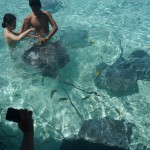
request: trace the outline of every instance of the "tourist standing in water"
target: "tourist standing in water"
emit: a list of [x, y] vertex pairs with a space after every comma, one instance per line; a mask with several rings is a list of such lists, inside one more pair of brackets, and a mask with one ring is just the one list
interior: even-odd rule
[[[33, 12], [34, 13], [32, 13], [28, 16], [25, 18], [24, 23], [22, 27], [23, 30], [21, 31], [25, 31], [31, 27], [35, 28], [35, 30], [37, 34], [39, 37], [39, 41], [42, 43], [46, 42], [48, 40], [55, 34], [58, 29], [57, 25], [55, 21], [49, 12], [45, 10], [41, 10], [41, 4], [40, 0], [29, 0], [29, 4]], [[52, 27], [52, 29], [50, 32], [49, 27], [49, 22]], [[32, 38], [32, 35], [31, 36]]]
[[12, 45], [15, 41], [18, 41], [25, 37], [29, 32], [32, 32], [36, 30], [34, 28], [30, 28], [27, 30], [21, 33], [22, 32], [16, 32], [12, 30], [15, 30], [16, 26], [16, 18], [13, 14], [9, 13], [6, 13], [3, 18], [2, 27], [5, 28], [4, 34], [5, 38], [6, 41], [8, 45]]

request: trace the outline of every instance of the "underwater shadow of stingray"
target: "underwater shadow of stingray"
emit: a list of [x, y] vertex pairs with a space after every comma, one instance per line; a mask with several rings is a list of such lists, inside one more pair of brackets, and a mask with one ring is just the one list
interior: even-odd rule
[[120, 148], [112, 146], [108, 146], [104, 144], [95, 143], [87, 141], [88, 140], [80, 139], [63, 139], [62, 142], [61, 146], [59, 150], [127, 150], [123, 148]]
[[115, 120], [111, 118], [107, 117], [103, 117], [105, 118], [93, 119], [92, 119], [84, 121], [78, 134], [78, 136], [81, 140], [81, 138], [90, 142], [96, 143], [103, 144], [111, 146], [115, 146], [119, 148], [129, 149], [129, 143], [131, 142], [132, 128], [136, 126], [132, 123], [126, 122], [123, 120]]
[[132, 130], [135, 125], [131, 123], [126, 122], [123, 120], [115, 120], [108, 117], [104, 117], [104, 118], [95, 119], [85, 120], [81, 126], [80, 131], [79, 129], [78, 135], [73, 138], [69, 139], [69, 138], [63, 140], [61, 145], [60, 150], [104, 150], [128, 150], [129, 148], [129, 143], [131, 142]]
[[79, 28], [76, 28], [68, 27], [68, 29], [66, 29], [63, 31], [62, 32], [62, 36], [61, 34], [60, 39], [65, 47], [72, 48], [83, 48], [89, 45], [88, 38], [89, 33], [88, 30]]
[[46, 76], [54, 78], [56, 78], [58, 74], [58, 71], [59, 69], [64, 67], [70, 60], [70, 58], [66, 51], [59, 41], [55, 42], [47, 43], [40, 45], [34, 44], [30, 49], [26, 50], [22, 56], [22, 60], [26, 63], [35, 68], [43, 75], [41, 76]]
[[48, 10], [53, 13], [57, 12], [58, 10], [59, 12], [59, 8], [60, 10], [63, 6], [62, 7], [62, 2], [58, 0], [43, 0], [41, 1], [42, 5], [43, 8]]
[[141, 50], [136, 50], [130, 54], [128, 59], [124, 59], [123, 57], [118, 58], [116, 62], [113, 64], [109, 66], [109, 65], [103, 62], [99, 64], [96, 68], [96, 72], [95, 81], [96, 86], [102, 89], [106, 89], [110, 95], [118, 96], [122, 96], [124, 95], [137, 93], [139, 90], [137, 81], [140, 80], [145, 80], [149, 81], [150, 79], [150, 55], [148, 55], [145, 51]]

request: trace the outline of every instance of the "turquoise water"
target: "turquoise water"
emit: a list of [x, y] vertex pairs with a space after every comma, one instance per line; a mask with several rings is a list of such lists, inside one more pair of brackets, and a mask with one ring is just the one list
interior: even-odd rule
[[[10, 57], [10, 53], [3, 39], [3, 28], [0, 28], [0, 71], [0, 98], [1, 122], [7, 125], [16, 132], [17, 127], [15, 124], [5, 121], [5, 112], [8, 107], [22, 108], [27, 108], [33, 110], [35, 123], [35, 133], [37, 149], [43, 149], [43, 146], [55, 139], [60, 140], [64, 137], [72, 137], [78, 133], [80, 126], [82, 122], [82, 118], [86, 119], [97, 118], [108, 116], [117, 119], [123, 119], [136, 125], [134, 129], [130, 147], [135, 150], [137, 145], [141, 143], [148, 147], [150, 147], [150, 89], [150, 81], [138, 81], [139, 89], [139, 93], [134, 93], [134, 94], [121, 97], [112, 97], [104, 90], [99, 89], [95, 86], [94, 81], [95, 67], [103, 60], [108, 63], [113, 63], [119, 57], [120, 51], [120, 39], [123, 48], [125, 57], [135, 49], [139, 48], [149, 52], [150, 42], [150, 2], [147, 0], [141, 0], [137, 1], [133, 0], [91, 0], [83, 0], [69, 1], [71, 0], [53, 1], [48, 2], [45, 0], [41, 0], [45, 9], [47, 9], [52, 12], [52, 14], [58, 25], [59, 29], [54, 38], [54, 40], [61, 40], [70, 55], [71, 60], [59, 73], [62, 79], [84, 90], [84, 91], [80, 90], [73, 86], [65, 84], [62, 85], [58, 78], [54, 79], [43, 77], [34, 70], [22, 63], [20, 59], [13, 61]], [[16, 14], [17, 18], [17, 30], [21, 27], [23, 19], [31, 12], [26, 1], [13, 0], [12, 4], [6, 0], [0, 1], [0, 20], [2, 20], [4, 13], [10, 12]], [[27, 38], [18, 44], [15, 55], [18, 56], [34, 42]], [[97, 92], [99, 96], [92, 94], [89, 95], [83, 91], [92, 92]], [[19, 137], [16, 137], [16, 144]]]

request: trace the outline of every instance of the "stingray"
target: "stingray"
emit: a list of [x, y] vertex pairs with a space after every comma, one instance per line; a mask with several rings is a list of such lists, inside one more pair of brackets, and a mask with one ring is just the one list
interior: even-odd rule
[[96, 86], [102, 89], [106, 89], [109, 92], [113, 94], [122, 94], [127, 92], [136, 91], [136, 92], [139, 91], [138, 84], [138, 80], [150, 80], [150, 55], [146, 52], [142, 50], [136, 50], [131, 53], [127, 59], [126, 59], [121, 56], [116, 60], [116, 62], [111, 65], [109, 65], [104, 62], [100, 63], [96, 68], [95, 82]]
[[36, 69], [44, 76], [53, 77], [51, 78], [56, 78], [58, 74], [59, 69], [62, 68], [69, 62], [70, 58], [66, 51], [64, 47], [62, 47], [61, 43], [57, 41], [58, 42], [53, 42], [47, 43], [40, 45], [34, 44], [30, 49], [26, 50], [22, 56], [23, 61], [29, 65]]
[[96, 119], [92, 119], [85, 121], [81, 127], [80, 132], [79, 130], [78, 137], [81, 139], [83, 139], [93, 143], [96, 143], [103, 144], [111, 146], [115, 146], [119, 148], [129, 149], [129, 145], [132, 133], [132, 128], [136, 126], [134, 124], [128, 123], [123, 120], [115, 120], [107, 117], [103, 117], [105, 118]]

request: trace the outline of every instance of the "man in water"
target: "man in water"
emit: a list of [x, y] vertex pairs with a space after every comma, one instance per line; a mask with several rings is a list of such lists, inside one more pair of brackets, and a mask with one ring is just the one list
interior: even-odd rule
[[[49, 12], [41, 10], [41, 5], [40, 0], [29, 0], [29, 4], [33, 12], [28, 16], [26, 18], [23, 25], [22, 30], [24, 31], [30, 28], [30, 27], [34, 27], [36, 34], [39, 38], [39, 42], [43, 45], [38, 46], [40, 45], [38, 43], [33, 45], [30, 49], [26, 50], [22, 56], [23, 60], [24, 61], [30, 65], [38, 70], [40, 70], [40, 72], [43, 76], [47, 76], [55, 78], [57, 77], [59, 69], [64, 67], [69, 61], [70, 60], [65, 48], [63, 47], [60, 41], [52, 42], [52, 41], [45, 44], [42, 43], [44, 43], [52, 37], [56, 32], [58, 28], [56, 23]], [[49, 23], [51, 24], [53, 30], [49, 31]]]
[[[45, 10], [41, 10], [41, 4], [40, 0], [29, 0], [29, 4], [33, 12], [33, 13], [30, 14], [30, 15], [25, 18], [24, 23], [22, 27], [22, 32], [30, 28], [31, 27], [35, 28], [35, 31], [37, 34], [35, 37], [39, 37], [39, 41], [42, 43], [46, 42], [48, 40], [55, 34], [58, 29], [57, 25], [55, 21], [49, 12]], [[50, 30], [49, 32], [49, 23], [51, 24], [52, 28], [51, 32]], [[33, 35], [29, 35], [29, 36], [34, 37], [34, 36]]]

